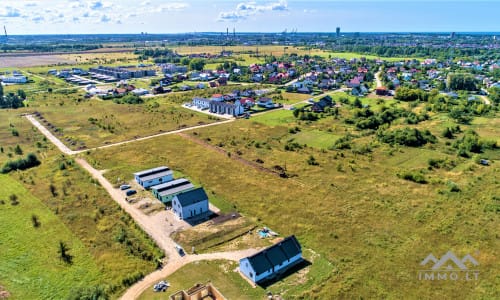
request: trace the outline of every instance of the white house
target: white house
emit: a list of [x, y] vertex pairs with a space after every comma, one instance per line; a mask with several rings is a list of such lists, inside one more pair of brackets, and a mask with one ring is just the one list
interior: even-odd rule
[[201, 217], [206, 216], [209, 212], [209, 204], [208, 197], [206, 193], [203, 188], [199, 188], [191, 190], [176, 195], [172, 200], [172, 208], [175, 215], [180, 219], [188, 219], [196, 217]]
[[192, 105], [200, 109], [208, 109], [210, 106], [210, 102], [211, 100], [209, 99], [197, 97], [195, 97], [194, 99], [193, 97]]
[[271, 98], [263, 97], [259, 99], [258, 100], [257, 105], [261, 107], [265, 107], [269, 108], [274, 107], [274, 106], [273, 102]]
[[4, 83], [18, 84], [22, 84], [27, 83], [27, 79], [26, 77], [21, 75], [22, 76], [17, 75], [19, 76], [3, 76], [1, 77], [1, 81]]
[[243, 114], [244, 110], [244, 108], [239, 100], [237, 100], [233, 103], [229, 103], [216, 101], [210, 101], [209, 108], [212, 113], [224, 114], [228, 114], [233, 116], [237, 116]]
[[165, 166], [155, 168], [135, 173], [134, 174], [136, 182], [146, 189], [152, 186], [158, 185], [169, 181], [173, 180], [173, 171]]
[[282, 241], [259, 252], [251, 256], [244, 258], [239, 261], [239, 266], [240, 272], [253, 282], [258, 283], [266, 280], [275, 278], [291, 267], [302, 261], [302, 253], [301, 246], [295, 236], [293, 235], [286, 238]]

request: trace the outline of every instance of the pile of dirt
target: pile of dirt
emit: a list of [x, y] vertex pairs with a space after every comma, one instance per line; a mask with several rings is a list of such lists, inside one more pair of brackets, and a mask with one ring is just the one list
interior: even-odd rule
[[0, 299], [8, 299], [10, 297], [10, 293], [9, 292], [5, 290], [3, 286], [0, 286]]

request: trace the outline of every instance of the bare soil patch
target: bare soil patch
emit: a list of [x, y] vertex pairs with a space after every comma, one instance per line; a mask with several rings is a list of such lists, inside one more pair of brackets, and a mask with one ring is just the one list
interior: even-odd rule
[[11, 296], [9, 292], [5, 290], [3, 286], [0, 286], [0, 299], [7, 299]]
[[65, 58], [59, 55], [35, 55], [31, 56], [4, 56], [0, 57], [0, 68], [8, 68], [6, 67], [18, 68], [50, 65], [67, 64], [72, 64], [76, 63], [76, 61]]

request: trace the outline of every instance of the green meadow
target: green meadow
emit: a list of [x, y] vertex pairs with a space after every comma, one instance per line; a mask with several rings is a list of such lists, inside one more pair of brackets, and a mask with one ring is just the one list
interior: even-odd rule
[[[11, 293], [12, 299], [62, 299], [67, 297], [71, 291], [82, 287], [96, 285], [102, 275], [90, 252], [72, 231], [39, 199], [35, 197], [16, 180], [7, 175], [0, 175], [0, 208], [2, 233], [0, 237], [1, 258], [0, 267], [0, 283]], [[69, 248], [69, 252], [74, 258], [71, 264], [65, 263], [58, 253], [59, 241], [66, 243]], [[33, 224], [32, 216], [36, 216], [40, 224], [37, 228]], [[14, 194], [19, 203], [14, 205], [11, 200]]]
[[[380, 143], [370, 131], [361, 131], [344, 121], [353, 117], [353, 108], [347, 103], [341, 107], [338, 118], [325, 116], [317, 121], [303, 121], [295, 119], [291, 111], [279, 110], [227, 124], [190, 131], [191, 137], [224, 150], [219, 152], [180, 136], [167, 136], [122, 146], [119, 153], [110, 148], [93, 151], [88, 156], [96, 168], [110, 170], [105, 174], [109, 179], [130, 177], [132, 170], [144, 165], [164, 164], [181, 171], [202, 184], [206, 189], [244, 214], [252, 217], [283, 235], [296, 234], [307, 251], [313, 251], [321, 262], [308, 267], [302, 284], [292, 285], [289, 277], [268, 289], [282, 292], [290, 299], [350, 298], [354, 297], [398, 299], [416, 295], [420, 298], [441, 297], [494, 298], [498, 295], [496, 270], [499, 266], [494, 257], [498, 256], [499, 241], [495, 238], [498, 225], [498, 176], [500, 170], [496, 161], [500, 156], [499, 150], [486, 150], [482, 156], [492, 160], [490, 166], [481, 166], [471, 158], [459, 157], [441, 133], [450, 120], [439, 114], [431, 114], [430, 119], [409, 127], [430, 130], [437, 138], [437, 142], [417, 148]], [[462, 283], [459, 290], [450, 282], [418, 281], [417, 274], [422, 260], [431, 252], [438, 257], [444, 255], [450, 249], [462, 258], [468, 252], [481, 262], [481, 281]], [[495, 115], [477, 119], [480, 124], [462, 125], [462, 129], [481, 127], [484, 132], [498, 133]], [[335, 140], [351, 134], [350, 149], [331, 150]], [[283, 178], [244, 163], [244, 159], [270, 170], [283, 169], [289, 178]], [[408, 127], [402, 118], [391, 124], [391, 129]], [[431, 167], [431, 160], [449, 161], [442, 167]], [[419, 183], [404, 178], [421, 175], [425, 182]], [[379, 111], [383, 104], [372, 98], [374, 111]], [[396, 104], [402, 107], [407, 107], [406, 103]]]

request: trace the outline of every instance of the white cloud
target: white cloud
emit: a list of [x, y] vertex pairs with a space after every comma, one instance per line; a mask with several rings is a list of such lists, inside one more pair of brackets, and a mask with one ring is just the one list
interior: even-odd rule
[[157, 10], [158, 12], [175, 11], [180, 11], [185, 9], [189, 7], [189, 4], [184, 2], [173, 2], [171, 3], [163, 4], [158, 7]]
[[13, 18], [17, 17], [21, 17], [21, 13], [20, 10], [14, 7], [8, 6], [4, 6], [6, 7], [0, 8], [0, 17]]
[[89, 5], [90, 9], [94, 10], [98, 10], [104, 7], [103, 3], [100, 1], [94, 1]]
[[284, 0], [279, 0], [281, 1], [258, 5], [256, 2], [245, 2], [239, 3], [236, 7], [236, 9], [232, 11], [220, 12], [217, 21], [227, 21], [236, 22], [242, 20], [254, 15], [270, 11], [284, 11], [288, 10], [288, 3]]
[[108, 16], [104, 14], [104, 15], [101, 16], [100, 21], [104, 23], [107, 23], [111, 21], [111, 18]]
[[29, 3], [25, 3], [24, 6], [27, 7], [34, 7], [38, 6], [38, 3], [36, 2], [27, 2]]
[[36, 16], [31, 19], [33, 22], [38, 24], [39, 23], [44, 21], [45, 20], [43, 16], [37, 15], [39, 16]]

